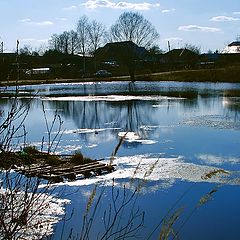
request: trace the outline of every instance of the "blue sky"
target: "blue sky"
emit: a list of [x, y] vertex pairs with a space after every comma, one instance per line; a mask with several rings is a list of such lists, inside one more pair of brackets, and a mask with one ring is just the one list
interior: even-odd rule
[[132, 0], [31, 0], [0, 0], [0, 40], [4, 42], [4, 48], [6, 52], [11, 51], [15, 48], [17, 38], [20, 42], [20, 47], [26, 45], [39, 46], [46, 43], [52, 34], [74, 29], [79, 18], [83, 15], [88, 16], [90, 20], [95, 19], [108, 27], [115, 22], [119, 15], [125, 11], [137, 11], [150, 21], [156, 28], [160, 35], [158, 43], [161, 49], [167, 50], [167, 41], [170, 41], [172, 48], [182, 47], [185, 43], [190, 43], [201, 47], [202, 52], [206, 52], [210, 49], [214, 51], [217, 49], [222, 50], [227, 44], [236, 39], [237, 35], [240, 35], [240, 0], [144, 0], [140, 1]]

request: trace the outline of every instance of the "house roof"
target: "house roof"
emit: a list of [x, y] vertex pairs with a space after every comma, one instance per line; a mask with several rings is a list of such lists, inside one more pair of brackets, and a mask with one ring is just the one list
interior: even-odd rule
[[108, 43], [103, 47], [98, 49], [97, 48], [96, 55], [101, 56], [104, 58], [106, 58], [106, 57], [114, 59], [114, 57], [121, 55], [131, 56], [135, 55], [133, 56], [137, 58], [141, 58], [143, 57], [147, 54], [147, 50], [143, 47], [140, 47], [131, 41], [124, 41], [122, 42], [116, 42]]
[[233, 42], [228, 45], [229, 47], [236, 46], [240, 46], [240, 41], [235, 41]]
[[185, 58], [186, 57], [196, 56], [198, 55], [194, 52], [190, 50], [184, 48], [182, 49], [174, 49], [164, 54], [165, 56], [174, 57], [176, 58], [181, 57]]

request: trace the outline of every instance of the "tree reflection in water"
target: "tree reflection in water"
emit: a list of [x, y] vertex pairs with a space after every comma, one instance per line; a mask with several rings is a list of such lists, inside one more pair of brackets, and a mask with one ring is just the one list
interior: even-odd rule
[[[126, 131], [133, 132], [137, 133], [142, 138], [147, 138], [147, 132], [140, 126], [149, 126], [157, 124], [154, 113], [157, 110], [151, 107], [153, 106], [151, 105], [159, 103], [156, 100], [150, 101], [132, 100], [110, 101], [90, 101], [92, 100], [86, 101], [49, 101], [51, 108], [56, 109], [62, 109], [61, 114], [67, 119], [72, 119], [79, 130], [84, 129], [94, 129], [96, 134], [102, 129], [108, 128], [112, 135], [116, 135], [116, 130]], [[131, 95], [134, 91], [134, 83], [129, 83], [129, 92], [125, 95]], [[85, 134], [84, 137], [86, 141], [89, 135]]]

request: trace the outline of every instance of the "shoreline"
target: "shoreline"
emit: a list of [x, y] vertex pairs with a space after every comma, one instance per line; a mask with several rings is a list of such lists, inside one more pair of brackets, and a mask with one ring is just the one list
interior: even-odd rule
[[[215, 83], [219, 82], [234, 83], [240, 83], [240, 67], [236, 66], [232, 67], [221, 68], [211, 69], [185, 70], [178, 70], [165, 72], [146, 74], [135, 75], [135, 81], [167, 81], [190, 82], [211, 82]], [[0, 83], [0, 87], [9, 86], [32, 85], [50, 84], [61, 83], [72, 83], [95, 82], [106, 82], [127, 81], [131, 81], [130, 76], [117, 76], [119, 77], [99, 78], [94, 77], [88, 78], [70, 78], [42, 79], [23, 80], [13, 81], [15, 80], [1, 81]]]

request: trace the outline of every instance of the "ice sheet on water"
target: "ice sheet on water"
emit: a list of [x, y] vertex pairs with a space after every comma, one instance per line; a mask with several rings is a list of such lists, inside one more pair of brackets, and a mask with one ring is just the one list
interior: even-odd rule
[[[58, 222], [60, 218], [64, 213], [64, 205], [69, 203], [71, 201], [64, 199], [58, 199], [46, 193], [34, 193], [34, 196], [31, 192], [27, 193], [30, 196], [26, 197], [26, 192], [22, 191], [14, 192], [14, 198], [11, 197], [11, 194], [9, 194], [9, 190], [1, 188], [0, 193], [3, 196], [5, 196], [4, 201], [5, 205], [7, 205], [9, 209], [5, 209], [2, 219], [6, 225], [14, 231], [16, 239], [29, 239], [34, 240], [41, 239], [52, 234], [54, 224]], [[26, 207], [28, 207], [28, 211], [26, 217], [27, 224], [23, 225], [21, 224], [17, 225], [12, 223], [14, 223], [13, 219], [20, 219], [23, 212]], [[31, 205], [25, 203], [26, 199], [32, 199]], [[0, 232], [0, 240], [3, 237]]]
[[179, 100], [183, 98], [172, 97], [156, 95], [152, 96], [146, 95], [141, 95], [137, 96], [133, 95], [114, 95], [98, 96], [94, 96], [90, 95], [88, 96], [73, 96], [49, 97], [43, 98], [43, 100], [54, 101], [124, 101], [141, 100], [146, 101], [159, 100]]
[[[83, 179], [72, 182], [59, 183], [61, 184], [71, 186], [84, 186], [98, 183], [99, 184], [108, 185], [112, 185], [112, 179], [115, 179], [116, 182], [121, 179], [127, 183], [131, 182], [131, 178], [134, 181], [138, 180], [143, 181], [150, 181], [154, 183], [152, 187], [144, 190], [147, 192], [156, 189], [163, 188], [163, 187], [167, 188], [173, 185], [176, 180], [179, 180], [193, 182], [210, 182], [217, 183], [236, 184], [229, 180], [227, 172], [225, 174], [223, 173], [214, 174], [209, 178], [204, 178], [205, 175], [211, 172], [218, 170], [219, 168], [214, 167], [205, 165], [201, 165], [185, 162], [184, 158], [180, 156], [167, 158], [161, 155], [157, 156], [147, 155], [136, 155], [134, 156], [119, 157], [114, 159], [113, 163], [116, 164], [116, 168], [114, 172], [104, 175], [97, 176], [87, 179]], [[108, 161], [106, 160], [103, 162], [108, 163]]]
[[141, 128], [139, 129], [141, 129], [145, 131], [151, 131], [161, 126], [158, 126], [154, 125], [156, 126], [150, 125], [143, 125], [139, 127]]
[[202, 153], [204, 154], [198, 154], [196, 157], [200, 160], [206, 163], [207, 164], [221, 165], [225, 163], [232, 164], [240, 164], [240, 157], [227, 157], [221, 156], [210, 154], [206, 154]]
[[126, 141], [130, 143], [134, 143], [149, 144], [154, 144], [157, 142], [153, 140], [143, 139], [135, 132], [119, 132], [118, 135], [119, 137], [123, 137], [124, 139], [124, 141]]
[[207, 127], [219, 129], [227, 129], [240, 130], [240, 122], [238, 121], [234, 121], [221, 115], [200, 115], [202, 116], [197, 116], [187, 119], [184, 120], [181, 124], [190, 126]]
[[80, 129], [66, 130], [65, 129], [64, 134], [74, 134], [72, 133], [82, 134], [93, 133], [97, 133], [110, 130], [118, 130], [121, 128], [82, 128], [84, 129]]

